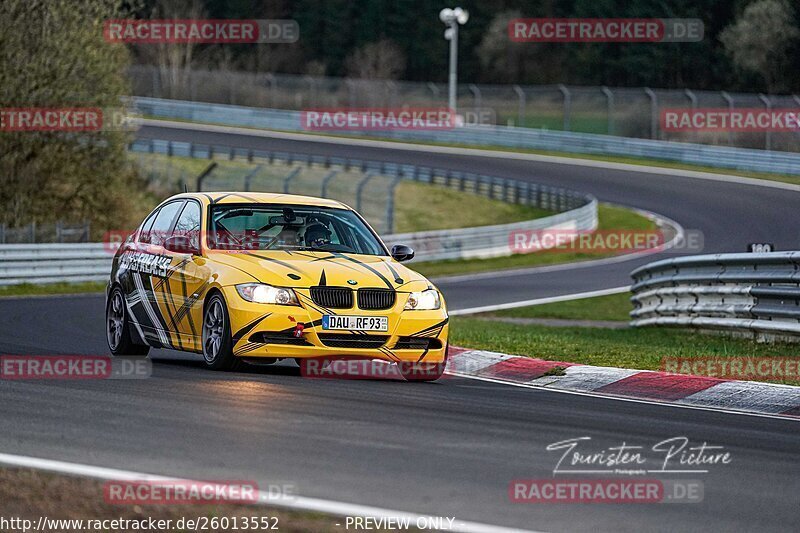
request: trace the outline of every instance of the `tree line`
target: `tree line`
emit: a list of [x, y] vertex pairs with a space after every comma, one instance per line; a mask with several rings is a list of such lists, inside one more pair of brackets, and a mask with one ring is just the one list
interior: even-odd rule
[[[440, 9], [459, 4], [470, 12], [470, 21], [460, 29], [459, 79], [475, 83], [640, 86], [757, 92], [789, 92], [800, 88], [800, 74], [788, 67], [800, 61], [799, 22], [796, 3], [788, 0], [486, 0], [442, 1], [420, 0], [279, 0], [267, 2], [240, 0], [147, 0], [136, 13], [142, 17], [199, 13], [212, 18], [292, 18], [301, 25], [298, 43], [266, 45], [200, 45], [192, 58], [192, 67], [225, 68], [249, 71], [430, 81], [446, 81], [448, 43], [443, 39], [444, 26], [437, 17]], [[507, 20], [521, 18], [694, 18], [702, 20], [706, 31], [702, 41], [693, 43], [514, 43], [507, 37]], [[138, 62], [153, 62], [152, 51], [140, 46], [134, 52]]]

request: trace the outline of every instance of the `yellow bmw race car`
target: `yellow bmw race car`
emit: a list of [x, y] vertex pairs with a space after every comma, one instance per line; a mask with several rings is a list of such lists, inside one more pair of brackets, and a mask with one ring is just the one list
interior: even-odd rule
[[432, 380], [441, 376], [447, 358], [448, 316], [442, 295], [426, 278], [400, 264], [415, 254], [408, 246], [395, 245], [390, 253], [379, 237], [357, 212], [336, 201], [281, 193], [183, 193], [163, 201], [117, 249], [107, 290], [106, 329], [109, 348], [113, 355], [147, 355], [151, 346], [201, 353], [208, 368], [233, 369], [242, 361], [266, 364], [290, 357], [301, 365], [317, 358], [362, 358], [396, 363], [405, 379]]

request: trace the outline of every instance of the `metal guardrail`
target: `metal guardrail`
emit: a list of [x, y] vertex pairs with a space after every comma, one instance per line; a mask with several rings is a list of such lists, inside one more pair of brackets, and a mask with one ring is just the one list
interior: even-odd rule
[[[524, 230], [565, 229], [582, 231], [593, 230], [597, 227], [597, 201], [592, 195], [510, 179], [412, 165], [283, 152], [271, 152], [166, 141], [140, 139], [134, 142], [130, 149], [164, 154], [209, 158], [243, 158], [249, 161], [280, 161], [304, 165], [316, 164], [360, 169], [368, 178], [376, 174], [391, 178], [391, 184], [407, 179], [480, 194], [493, 199], [543, 208], [558, 212], [552, 216], [510, 224], [403, 234], [387, 234], [382, 237], [388, 245], [403, 243], [412, 246], [418, 252], [415, 261], [430, 261], [446, 259], [510, 255], [512, 251], [509, 242], [510, 232]], [[0, 284], [70, 282], [106, 280], [110, 272], [112, 255], [105, 243], [80, 244], [0, 245]], [[319, 186], [325, 187], [325, 178]]]
[[[129, 145], [129, 151], [197, 158], [235, 160], [257, 163], [285, 164], [287, 168], [293, 167], [282, 180], [281, 189], [270, 192], [286, 192], [289, 183], [297, 173], [296, 165], [309, 166], [314, 165], [327, 168], [358, 171], [362, 174], [356, 191], [362, 191], [365, 184], [375, 175], [389, 180], [389, 186], [386, 191], [386, 207], [385, 224], [377, 230], [385, 234], [392, 233], [394, 214], [394, 188], [400, 179], [405, 179], [471, 193], [510, 203], [528, 205], [556, 212], [570, 211], [592, 204], [593, 196], [561, 188], [547, 186], [513, 179], [425, 166], [331, 156], [279, 151], [257, 150], [218, 145], [208, 145], [195, 143], [139, 138]], [[575, 229], [595, 229], [586, 225], [585, 216], [596, 222], [596, 206], [576, 214], [582, 224]], [[319, 183], [321, 197], [328, 197], [325, 178], [331, 177], [329, 172]], [[202, 192], [207, 175], [205, 171], [197, 180], [196, 189]], [[354, 207], [361, 212], [360, 200], [361, 193], [357, 192]], [[258, 190], [251, 187], [245, 176], [243, 180], [244, 190]], [[303, 194], [317, 194], [313, 189], [306, 189]]]
[[112, 256], [104, 243], [51, 244], [16, 244], [0, 245], [0, 285], [11, 285], [25, 283], [34, 283], [79, 282], [107, 280], [110, 273]]
[[772, 253], [748, 253], [716, 254], [682, 257], [659, 261], [645, 265], [633, 271], [631, 325], [636, 326], [663, 325], [729, 330], [753, 335], [757, 338], [800, 336], [800, 252], [776, 252]]
[[388, 244], [402, 243], [411, 246], [417, 254], [414, 261], [424, 261], [454, 259], [485, 258], [507, 256], [513, 254], [510, 242], [511, 232], [540, 230], [574, 230], [576, 234], [597, 229], [597, 200], [593, 199], [589, 203], [579, 208], [547, 217], [518, 223], [453, 230], [439, 230], [391, 235], [384, 238]]
[[[523, 230], [562, 229], [591, 230], [597, 227], [597, 200], [592, 198], [588, 203], [575, 209], [544, 218], [511, 224], [405, 234], [387, 235], [382, 237], [389, 247], [393, 244], [408, 244], [418, 252], [414, 261], [428, 261], [448, 259], [510, 255], [509, 236], [512, 231]], [[40, 244], [0, 245], [0, 286], [27, 283], [39, 284], [61, 282], [102, 281], [108, 279], [113, 254], [105, 243], [81, 243], [77, 244]]]
[[5, 224], [0, 224], [0, 244], [16, 244], [52, 242], [60, 243], [69, 242], [88, 242], [90, 234], [90, 225], [88, 221], [81, 224], [68, 224], [62, 221], [58, 221], [54, 224], [39, 224], [32, 222], [21, 226], [9, 227]]
[[[622, 137], [584, 133], [542, 130], [504, 126], [474, 126], [440, 130], [346, 131], [337, 131], [336, 134], [380, 137], [401, 140], [412, 140], [445, 143], [530, 149], [596, 155], [607, 155], [664, 160], [733, 170], [800, 175], [800, 154], [794, 153]], [[152, 117], [237, 126], [289, 131], [303, 131], [300, 112], [140, 97], [132, 98], [132, 103], [139, 113]]]
[[[662, 129], [660, 111], [671, 108], [742, 110], [746, 108], [772, 110], [797, 108], [800, 98], [796, 93], [783, 95], [682, 89], [665, 89], [641, 87], [573, 86], [563, 84], [529, 85], [463, 83], [457, 87], [457, 106], [460, 111], [481, 117], [480, 122], [535, 128], [615, 135], [626, 137], [695, 142], [716, 145], [772, 149], [794, 152], [800, 151], [800, 137], [794, 132], [675, 132]], [[372, 79], [362, 79], [223, 70], [184, 70], [176, 77], [172, 69], [146, 65], [134, 65], [129, 68], [133, 93], [138, 96], [292, 110], [323, 108], [383, 108], [412, 107], [439, 108], [447, 105], [448, 88], [446, 83]]]

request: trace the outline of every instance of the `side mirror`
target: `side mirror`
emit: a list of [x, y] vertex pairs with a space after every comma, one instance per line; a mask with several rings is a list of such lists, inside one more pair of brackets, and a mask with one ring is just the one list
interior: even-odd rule
[[164, 246], [165, 249], [172, 252], [185, 254], [200, 255], [200, 250], [192, 245], [190, 236], [185, 235], [174, 235], [166, 239]]
[[394, 245], [391, 249], [391, 256], [399, 262], [407, 261], [412, 259], [414, 257], [415, 253], [413, 249], [405, 245], [400, 244]]

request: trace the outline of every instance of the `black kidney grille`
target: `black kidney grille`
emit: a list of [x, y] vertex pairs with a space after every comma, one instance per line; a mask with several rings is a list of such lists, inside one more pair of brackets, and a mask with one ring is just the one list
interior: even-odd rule
[[338, 308], [340, 309], [353, 307], [353, 292], [350, 288], [340, 287], [317, 286], [311, 287], [310, 292], [312, 301], [318, 305], [329, 308]]
[[389, 337], [385, 335], [369, 335], [359, 334], [337, 333], [319, 333], [318, 337], [323, 344], [330, 347], [343, 348], [352, 348], [371, 349], [378, 348], [384, 345]]
[[377, 310], [388, 309], [394, 306], [396, 298], [396, 294], [394, 290], [388, 289], [378, 289], [362, 288], [357, 291], [358, 301], [358, 307], [367, 310]]

